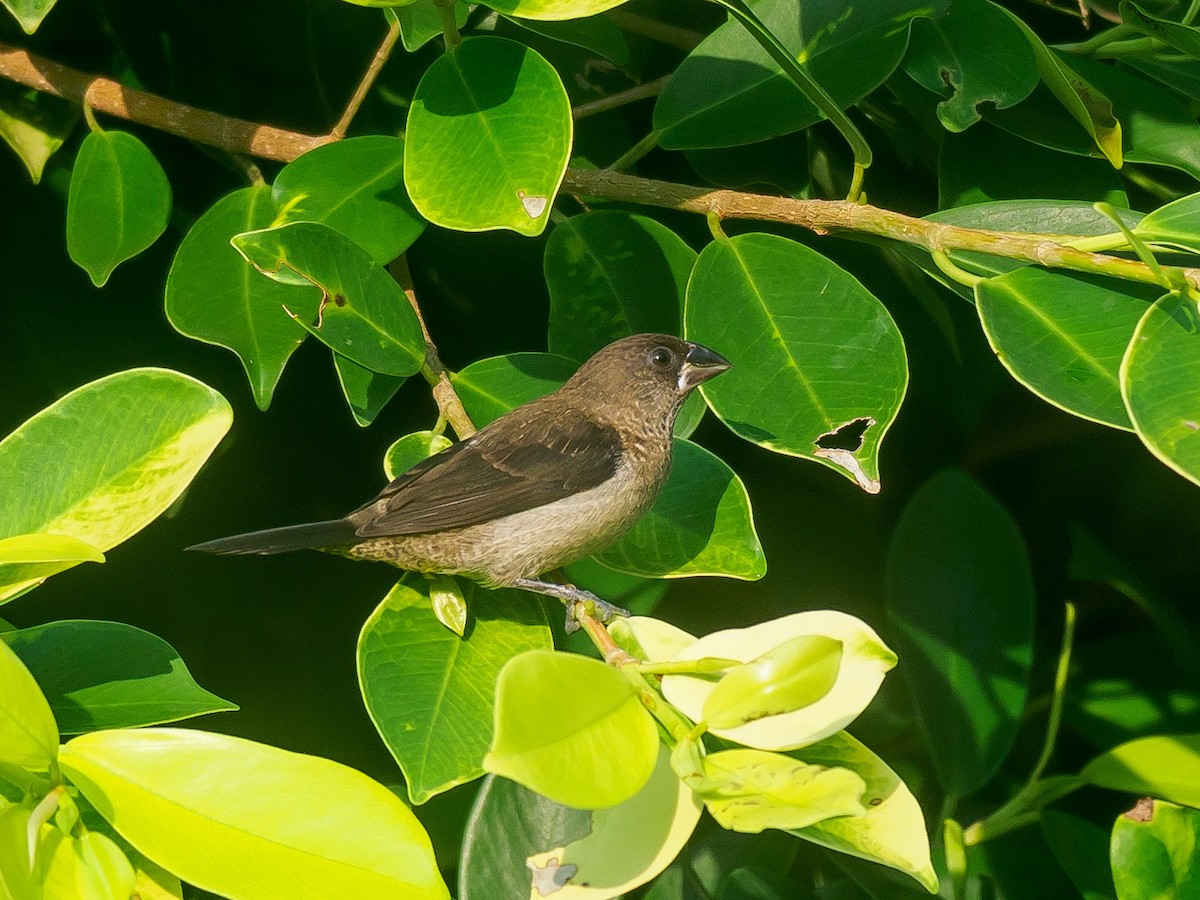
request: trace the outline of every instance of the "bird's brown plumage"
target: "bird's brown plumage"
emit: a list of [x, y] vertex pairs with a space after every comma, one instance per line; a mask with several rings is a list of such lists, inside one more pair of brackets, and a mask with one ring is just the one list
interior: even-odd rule
[[374, 559], [419, 572], [464, 575], [490, 587], [518, 584], [602, 549], [621, 537], [649, 509], [669, 475], [674, 417], [691, 389], [730, 365], [712, 350], [667, 335], [645, 334], [622, 339], [598, 351], [560, 390], [511, 411], [471, 437], [414, 466], [385, 487], [376, 498], [338, 521], [263, 531], [215, 541], [193, 548], [220, 553], [275, 553], [309, 546], [363, 559]]

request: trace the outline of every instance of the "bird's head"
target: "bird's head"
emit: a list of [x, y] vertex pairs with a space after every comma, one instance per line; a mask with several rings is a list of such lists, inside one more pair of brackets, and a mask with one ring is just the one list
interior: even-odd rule
[[721, 355], [704, 346], [669, 335], [648, 333], [632, 335], [609, 344], [591, 357], [568, 382], [568, 390], [582, 391], [599, 406], [614, 411], [635, 411], [645, 417], [661, 416], [671, 425], [676, 412], [693, 388], [730, 368], [731, 363]]

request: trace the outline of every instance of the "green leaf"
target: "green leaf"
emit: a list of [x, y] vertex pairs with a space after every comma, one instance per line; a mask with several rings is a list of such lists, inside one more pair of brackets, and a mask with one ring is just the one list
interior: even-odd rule
[[11, 148], [25, 166], [34, 184], [39, 184], [47, 161], [62, 146], [80, 117], [79, 107], [57, 97], [6, 81], [0, 84], [0, 139]]
[[485, 5], [502, 13], [531, 20], [574, 20], [596, 15], [622, 4], [626, 0], [491, 0]]
[[276, 214], [269, 187], [259, 184], [229, 194], [204, 213], [183, 239], [167, 277], [165, 309], [173, 328], [186, 336], [230, 349], [243, 361], [257, 406], [265, 411], [288, 359], [305, 338], [305, 330], [288, 316], [283, 307], [302, 302], [306, 292], [293, 286], [280, 285], [257, 274], [229, 242], [235, 234], [270, 227]]
[[17, 20], [26, 34], [32, 35], [54, 6], [57, 0], [3, 0], [3, 5]]
[[1009, 19], [1026, 38], [1035, 55], [1037, 68], [1044, 84], [1078, 124], [1089, 134], [1100, 151], [1116, 169], [1122, 168], [1122, 127], [1114, 113], [1113, 103], [1105, 94], [1065, 62], [1062, 57], [1047, 47], [1033, 30], [1012, 12], [996, 4], [992, 7]]
[[582, 362], [610, 342], [637, 332], [679, 334], [687, 282], [698, 255], [675, 233], [652, 219], [616, 210], [602, 210], [572, 217], [552, 231], [545, 250], [544, 269], [551, 302], [548, 343], [551, 352]]
[[1176, 247], [1188, 252], [1200, 253], [1200, 193], [1195, 193], [1169, 203], [1150, 213], [1133, 228], [1134, 232], [1145, 241]]
[[1154, 736], [1136, 739], [1120, 745], [1093, 759], [1081, 770], [1081, 777], [1093, 785], [1145, 796], [1150, 796], [1200, 809], [1200, 734], [1173, 736]]
[[408, 198], [403, 181], [404, 140], [381, 134], [341, 140], [317, 147], [285, 166], [276, 177], [272, 191], [272, 198], [280, 212], [275, 224], [305, 221], [327, 225], [363, 247], [377, 264], [384, 265], [396, 258], [420, 236], [425, 225]]
[[774, 235], [755, 233], [712, 242], [701, 254], [688, 286], [685, 335], [727, 356], [734, 364], [729, 373], [699, 388], [716, 414], [739, 436], [772, 450], [818, 461], [847, 477], [872, 494], [879, 491], [878, 449], [898, 411], [907, 387], [908, 371], [903, 341], [888, 311], [853, 276], [810, 248]]
[[842, 817], [827, 819], [805, 828], [790, 831], [795, 836], [846, 854], [873, 861], [909, 874], [932, 894], [938, 890], [938, 878], [931, 863], [925, 821], [920, 807], [909, 789], [890, 767], [858, 740], [842, 731], [797, 752], [796, 756], [811, 764], [844, 767], [856, 772], [867, 784], [862, 800], [867, 812], [863, 817]]
[[1189, 900], [1200, 895], [1200, 867], [1197, 863], [1200, 846], [1200, 812], [1160, 801], [1141, 801], [1134, 809], [1117, 818], [1113, 828], [1110, 849], [1110, 856], [1117, 896], [1122, 900]]
[[1119, 388], [1120, 365], [1135, 329], [1153, 297], [1129, 283], [1061, 273], [1029, 266], [976, 284], [975, 291], [977, 311], [990, 345], [1009, 372], [1037, 395], [1070, 413], [1120, 429], [1132, 429]]
[[1152, 15], [1136, 4], [1122, 0], [1119, 6], [1121, 21], [1126, 25], [1150, 37], [1156, 38], [1166, 44], [1194, 58], [1200, 58], [1200, 32], [1197, 28]]
[[0, 801], [0, 896], [8, 900], [43, 900], [43, 864], [39, 864], [30, 870], [28, 827], [32, 811], [32, 800], [20, 804], [5, 804]]
[[61, 749], [60, 763], [71, 780], [117, 831], [140, 851], [199, 888], [224, 895], [269, 900], [307, 895], [367, 898], [449, 898], [438, 873], [428, 837], [413, 815], [393, 793], [360, 773], [336, 763], [222, 735], [173, 729], [100, 731], [75, 738]]
[[557, 21], [540, 21], [535, 18], [504, 17], [516, 25], [541, 36], [589, 50], [609, 60], [618, 66], [625, 66], [628, 61], [629, 53], [624, 34], [611, 19], [603, 15], [579, 16]]
[[365, 250], [330, 226], [308, 222], [297, 222], [277, 227], [240, 234], [231, 239], [235, 248], [264, 275], [285, 284], [308, 283], [318, 289], [306, 291], [285, 309], [313, 335], [341, 355], [370, 370], [395, 377], [406, 377], [418, 371], [425, 360], [425, 342], [420, 323], [399, 284], [381, 267], [375, 264]]
[[660, 495], [651, 508], [620, 541], [596, 555], [597, 561], [616, 570], [646, 577], [675, 577], [701, 575], [721, 575], [755, 581], [766, 573], [766, 559], [754, 527], [748, 494], [740, 478], [718, 457], [694, 443], [675, 438], [672, 471]]
[[734, 148], [717, 148], [690, 150], [685, 153], [688, 162], [706, 181], [721, 187], [765, 193], [782, 193], [791, 197], [807, 198], [812, 190], [811, 175], [808, 166], [796, 167], [795, 160], [808, 158], [808, 137], [803, 131]]
[[864, 780], [849, 769], [808, 764], [788, 756], [756, 749], [733, 749], [710, 754], [702, 760], [703, 779], [684, 779], [703, 799], [708, 810], [723, 828], [748, 833], [759, 833], [767, 828], [798, 829], [835, 816], [863, 816], [866, 810], [861, 801], [865, 787]]
[[703, 717], [712, 727], [729, 728], [768, 716], [786, 713], [811, 705], [829, 692], [836, 682], [842, 659], [842, 642], [820, 635], [803, 635], [787, 641], [748, 663], [728, 669], [704, 702]]
[[149, 149], [134, 135], [118, 131], [91, 131], [82, 143], [73, 167], [68, 200], [66, 230], [68, 252], [72, 260], [86, 270], [97, 287], [103, 286], [118, 264], [135, 256], [154, 243], [166, 228], [171, 210], [171, 189], [165, 173]]
[[419, 805], [440, 792], [485, 774], [482, 763], [492, 739], [494, 699], [498, 674], [509, 659], [522, 651], [552, 648], [552, 639], [540, 604], [532, 596], [518, 591], [488, 591], [463, 583], [473, 613], [465, 641], [444, 627], [434, 618], [427, 586], [397, 584], [365, 623], [357, 645], [359, 682], [369, 715], [404, 773], [410, 799]]
[[[730, 19], [702, 41], [678, 67], [655, 105], [653, 122], [665, 148], [684, 149], [738, 146], [801, 130], [824, 118], [741, 24]], [[750, 5], [755, 15], [800, 61], [805, 70], [843, 109], [855, 103], [880, 85], [898, 66], [908, 42], [909, 23], [915, 18], [940, 15], [949, 5], [939, 0], [881, 0], [848, 6], [837, 0], [811, 0], [800, 5], [791, 0], [758, 0]]]
[[[1200, 179], [1200, 127], [1184, 103], [1156, 84], [1132, 72], [1075, 56], [1063, 59], [1108, 98], [1123, 130], [1123, 161], [1169, 166]], [[1044, 145], [1083, 155], [1099, 155], [1094, 143], [1058, 113], [1054, 103], [1036, 90], [1025, 102], [1011, 109], [989, 113], [988, 118], [1001, 127]]]
[[40, 583], [50, 576], [69, 569], [82, 562], [105, 562], [104, 554], [85, 542], [63, 535], [41, 533], [21, 535], [0, 539], [0, 595], [6, 594], [8, 589], [17, 586], [23, 592]]
[[1075, 815], [1057, 810], [1043, 810], [1040, 814], [1042, 831], [1053, 854], [1084, 900], [1113, 900], [1115, 892], [1108, 862], [1108, 834], [1091, 822]]
[[[835, 683], [818, 700], [800, 708], [726, 728], [714, 727], [709, 730], [718, 737], [763, 750], [784, 750], [805, 747], [845, 728], [870, 703], [888, 671], [896, 665], [896, 658], [871, 628], [853, 616], [829, 609], [794, 614], [746, 628], [717, 631], [682, 648], [671, 660], [681, 662], [710, 657], [750, 663], [798, 637], [818, 636], [842, 642], [842, 656]], [[665, 675], [662, 684], [664, 697], [692, 720], [703, 720], [705, 705], [717, 686], [710, 678], [687, 675]]]
[[[0, 536], [42, 532], [72, 536], [104, 552], [138, 532], [176, 501], [228, 429], [233, 418], [229, 405], [216, 391], [187, 376], [164, 369], [133, 369], [103, 378], [75, 390], [31, 418], [0, 443], [0, 480], [20, 486], [0, 509]], [[24, 587], [0, 588], [0, 600], [7, 599]], [[0, 564], [0, 584], [7, 580]]]
[[414, 205], [426, 219], [444, 227], [465, 231], [508, 229], [530, 237], [540, 234], [548, 223], [550, 208], [566, 169], [572, 138], [572, 122], [568, 98], [555, 69], [536, 52], [514, 41], [490, 36], [468, 39], [430, 64], [419, 83], [408, 115], [405, 152], [405, 180]]
[[52, 765], [58, 752], [59, 730], [46, 699], [30, 672], [4, 641], [0, 639], [0, 762], [35, 770], [46, 770]]
[[385, 475], [390, 481], [425, 459], [451, 446], [452, 441], [444, 436], [427, 430], [410, 434], [400, 438], [389, 447], [385, 453], [384, 466]]
[[461, 586], [455, 577], [443, 575], [426, 576], [429, 582], [429, 597], [435, 617], [444, 627], [460, 638], [464, 637], [467, 626], [468, 608], [467, 599]]
[[948, 98], [937, 104], [937, 115], [942, 124], [949, 132], [962, 132], [981, 119], [979, 108], [985, 103], [1003, 109], [1018, 103], [1031, 93], [1039, 81], [1037, 64], [1032, 47], [1018, 28], [997, 7], [986, 0], [954, 0], [947, 15], [937, 19], [915, 22], [904, 66], [908, 75], [925, 88]]
[[[404, 6], [385, 9], [385, 16], [391, 21], [397, 22], [401, 30], [401, 40], [406, 51], [415, 52], [430, 40], [443, 34], [443, 26], [440, 12], [434, 0], [416, 0]], [[462, 1], [454, 5], [456, 26], [461, 29], [465, 26], [472, 7]]]
[[946, 792], [965, 796], [984, 784], [996, 771], [1012, 744], [1026, 699], [1031, 661], [1035, 596], [1029, 559], [1022, 536], [1008, 513], [967, 474], [949, 468], [935, 475], [914, 494], [894, 530], [887, 556], [887, 595], [889, 616], [895, 624], [904, 673], [939, 783]]
[[371, 424], [387, 402], [395, 395], [406, 379], [375, 372], [334, 351], [333, 357], [338, 380], [353, 416], [359, 426], [365, 427]]
[[552, 354], [536, 353], [516, 353], [477, 361], [449, 377], [475, 426], [481, 428], [520, 405], [555, 391], [574, 373], [578, 366], [576, 361]]
[[82, 900], [127, 900], [135, 888], [136, 874], [132, 865], [118, 845], [110, 838], [99, 832], [87, 831], [75, 839], [78, 868], [79, 889]]
[[169, 722], [217, 711], [235, 710], [239, 707], [199, 687], [176, 650], [158, 636], [123, 623], [87, 620], [64, 620], [0, 635], [26, 666], [42, 688], [63, 735], [112, 728], [135, 727]]
[[660, 746], [656, 767], [647, 784], [632, 798], [617, 806], [592, 812], [590, 833], [572, 842], [562, 841], [526, 858], [527, 872], [532, 874], [535, 892], [539, 885], [563, 885], [553, 896], [558, 900], [599, 900], [623, 895], [654, 878], [677, 857], [698, 824], [702, 805], [693, 792], [682, 784], [671, 769], [668, 752]]
[[[1085, 158], [1051, 149], [1022, 139], [985, 121], [974, 125], [964, 133], [944, 136], [938, 159], [939, 207], [947, 210], [995, 200], [1012, 200], [1033, 197], [1049, 200], [1103, 201], [1120, 208], [1127, 208], [1129, 204], [1122, 177], [1106, 160]], [[1032, 224], [1022, 223], [1021, 230], [1033, 230]]]
[[1200, 363], [1200, 318], [1194, 301], [1168, 293], [1149, 308], [1136, 327], [1121, 367], [1121, 390], [1135, 431], [1152, 453], [1172, 469], [1192, 481], [1200, 483], [1200, 387], [1190, 375]]
[[658, 730], [629, 679], [620, 672], [598, 661], [573, 654], [537, 649], [512, 658], [502, 669], [497, 687], [494, 742], [483, 763], [486, 771], [507, 777], [558, 802], [586, 810], [616, 806], [633, 797], [646, 785], [658, 762]]
[[459, 870], [458, 893], [460, 900], [493, 900], [497, 897], [530, 897], [531, 875], [526, 860], [549, 847], [563, 847], [588, 835], [599, 811], [584, 811], [561, 805], [509, 780], [488, 775], [484, 780], [467, 820]]

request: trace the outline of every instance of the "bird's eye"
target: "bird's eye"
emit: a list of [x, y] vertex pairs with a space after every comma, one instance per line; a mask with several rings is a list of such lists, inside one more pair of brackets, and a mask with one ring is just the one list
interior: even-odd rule
[[666, 368], [671, 364], [674, 358], [672, 353], [669, 349], [660, 346], [651, 351], [648, 357], [649, 362], [656, 368]]

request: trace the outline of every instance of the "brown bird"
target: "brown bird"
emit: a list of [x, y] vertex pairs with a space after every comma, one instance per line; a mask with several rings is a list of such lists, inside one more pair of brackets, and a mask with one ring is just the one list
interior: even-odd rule
[[639, 334], [616, 341], [594, 354], [558, 391], [513, 410], [466, 439], [421, 462], [395, 479], [373, 500], [341, 519], [259, 531], [200, 544], [189, 549], [225, 554], [272, 554], [311, 547], [360, 559], [379, 560], [415, 572], [463, 575], [489, 588], [516, 587], [559, 598], [572, 611], [575, 603], [591, 602], [604, 617], [624, 612], [579, 588], [541, 579], [550, 571], [600, 551], [623, 536], [652, 505], [668, 477], [672, 459], [672, 431], [677, 412], [692, 389], [731, 367], [725, 358], [706, 347], [664, 334]]

